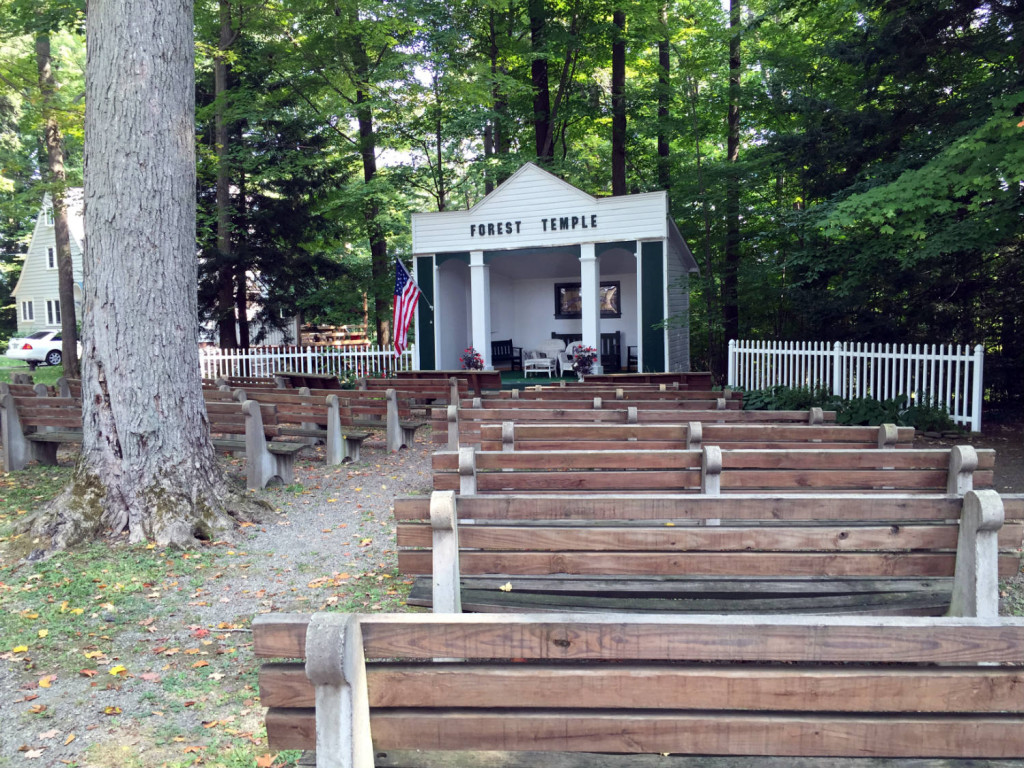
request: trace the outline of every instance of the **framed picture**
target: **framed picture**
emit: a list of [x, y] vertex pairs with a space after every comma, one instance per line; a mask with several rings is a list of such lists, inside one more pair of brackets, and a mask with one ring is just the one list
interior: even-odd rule
[[[554, 283], [555, 301], [555, 319], [567, 319], [580, 318], [582, 314], [581, 291], [581, 283]], [[621, 318], [621, 298], [619, 281], [609, 281], [600, 283], [601, 296], [600, 300], [601, 318]]]

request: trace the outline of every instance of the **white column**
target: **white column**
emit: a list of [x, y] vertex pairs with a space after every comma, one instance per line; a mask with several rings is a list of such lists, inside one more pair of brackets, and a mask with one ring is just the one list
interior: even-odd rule
[[471, 251], [470, 256], [472, 340], [473, 347], [483, 357], [485, 369], [492, 369], [491, 352], [491, 331], [489, 297], [490, 293], [489, 278], [489, 268], [485, 265], [483, 251]]
[[599, 261], [596, 255], [594, 243], [580, 243], [582, 329], [583, 343], [597, 350], [597, 358], [593, 372], [599, 374], [603, 372], [600, 357], [601, 346], [600, 341], [600, 276]]

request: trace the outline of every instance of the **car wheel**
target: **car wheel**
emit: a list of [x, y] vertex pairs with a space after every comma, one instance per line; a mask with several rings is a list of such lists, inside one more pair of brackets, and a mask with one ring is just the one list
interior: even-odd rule
[[62, 355], [60, 351], [56, 350], [52, 350], [48, 352], [45, 358], [46, 365], [55, 366], [60, 365], [62, 360]]

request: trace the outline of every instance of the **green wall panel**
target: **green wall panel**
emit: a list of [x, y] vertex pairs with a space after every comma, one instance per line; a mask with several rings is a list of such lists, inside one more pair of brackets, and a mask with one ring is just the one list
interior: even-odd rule
[[419, 349], [420, 365], [422, 370], [436, 370], [435, 336], [434, 325], [434, 314], [431, 308], [435, 303], [434, 276], [433, 259], [429, 256], [416, 258], [418, 278], [417, 283], [421, 291], [421, 298], [417, 305], [416, 342]]
[[662, 242], [642, 242], [641, 247], [642, 312], [641, 319], [641, 327], [643, 354], [643, 367], [645, 372], [661, 372], [665, 370], [664, 329], [652, 327], [662, 322], [665, 318], [664, 301], [664, 251]]

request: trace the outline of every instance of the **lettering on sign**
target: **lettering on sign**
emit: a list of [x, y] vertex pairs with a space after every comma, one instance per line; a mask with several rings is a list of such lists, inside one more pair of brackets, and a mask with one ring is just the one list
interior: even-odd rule
[[[597, 220], [597, 213], [587, 215], [555, 216], [542, 218], [539, 220], [542, 232], [548, 232], [596, 229], [598, 225]], [[521, 233], [523, 223], [520, 219], [515, 221], [500, 221], [470, 224], [469, 235], [475, 238], [484, 237], [507, 236]]]
[[519, 234], [522, 221], [506, 221], [502, 222], [492, 222], [470, 225], [470, 236], [485, 236], [506, 235], [513, 234], [513, 224], [514, 226], [514, 233]]

